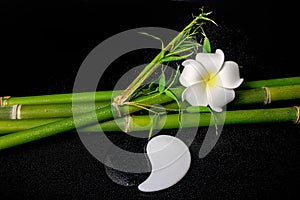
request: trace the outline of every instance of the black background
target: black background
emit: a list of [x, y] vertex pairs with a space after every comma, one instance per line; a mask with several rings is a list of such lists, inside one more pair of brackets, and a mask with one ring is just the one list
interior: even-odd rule
[[[198, 14], [202, 5], [208, 11], [213, 11], [211, 16], [219, 26], [208, 25], [206, 31], [211, 41], [213, 50], [219, 48], [224, 51], [226, 60], [233, 60], [241, 65], [241, 76], [246, 80], [255, 80], [296, 76], [300, 75], [296, 61], [297, 35], [295, 31], [298, 23], [293, 10], [294, 6], [287, 1], [275, 3], [270, 1], [240, 1], [236, 0], [190, 1], [101, 1], [78, 0], [74, 1], [1, 1], [0, 14], [1, 36], [0, 40], [1, 58], [1, 78], [0, 95], [23, 96], [72, 92], [73, 84], [78, 70], [82, 62], [91, 50], [105, 39], [122, 31], [134, 28], [151, 26], [169, 28], [179, 31], [192, 20], [192, 14]], [[103, 164], [98, 161], [85, 149], [76, 133], [70, 132], [0, 151], [0, 199], [175, 199], [291, 199], [298, 197], [299, 173], [299, 127], [294, 124], [275, 124], [265, 124], [225, 126], [217, 144], [211, 153], [201, 160], [197, 156], [206, 129], [199, 129], [199, 134], [190, 148], [192, 155], [192, 164], [188, 173], [178, 184], [164, 191], [147, 194], [140, 192], [136, 186], [124, 186], [114, 183], [106, 174]], [[125, 66], [107, 72], [108, 82], [104, 80], [101, 89], [112, 89], [114, 81], [128, 69], [127, 62], [123, 62]], [[152, 57], [151, 53], [131, 59], [130, 64], [139, 64]]]

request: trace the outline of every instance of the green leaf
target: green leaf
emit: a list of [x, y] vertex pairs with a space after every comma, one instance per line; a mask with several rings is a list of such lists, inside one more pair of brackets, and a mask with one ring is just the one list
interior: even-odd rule
[[181, 120], [182, 114], [181, 105], [177, 97], [174, 93], [169, 90], [165, 90], [165, 94], [169, 97], [176, 101], [177, 105], [178, 105], [179, 111], [178, 120], [181, 128]]
[[156, 90], [159, 84], [159, 81], [155, 80], [156, 81], [151, 82], [148, 87], [151, 91], [154, 90]]
[[162, 69], [162, 73], [159, 80], [159, 92], [162, 93], [164, 91], [166, 83], [166, 79], [164, 71]]
[[193, 52], [190, 53], [182, 56], [171, 56], [163, 58], [160, 60], [162, 63], [166, 62], [170, 62], [177, 61], [185, 59], [193, 54]]
[[177, 65], [176, 73], [175, 74], [167, 88], [168, 89], [172, 87], [178, 83], [179, 82], [180, 72], [180, 65]]
[[140, 32], [138, 33], [143, 34], [151, 37], [155, 39], [160, 41], [161, 43], [161, 55], [162, 53], [161, 58], [164, 58], [164, 54], [165, 52], [164, 47], [165, 49], [164, 44], [161, 38], [158, 37], [145, 32]]
[[153, 134], [153, 131], [155, 124], [156, 126], [159, 120], [159, 116], [160, 118], [159, 114], [155, 114], [157, 115], [152, 115], [151, 118], [151, 125], [148, 136], [148, 140], [150, 140]]
[[214, 111], [210, 108], [208, 107], [209, 108], [214, 121], [214, 125], [216, 133], [217, 136], [219, 134], [218, 127], [218, 120], [217, 116]]
[[203, 43], [203, 53], [211, 53], [211, 48], [209, 39], [206, 37], [205, 36]]
[[172, 55], [177, 55], [183, 52], [186, 52], [194, 49], [195, 48], [195, 44], [194, 46], [192, 46], [180, 49], [176, 51], [172, 52], [170, 52], [170, 53], [166, 55], [166, 57], [170, 57]]
[[178, 105], [180, 105], [179, 102], [178, 98], [177, 97], [174, 93], [169, 90], [166, 90], [165, 93], [166, 95], [176, 101]]

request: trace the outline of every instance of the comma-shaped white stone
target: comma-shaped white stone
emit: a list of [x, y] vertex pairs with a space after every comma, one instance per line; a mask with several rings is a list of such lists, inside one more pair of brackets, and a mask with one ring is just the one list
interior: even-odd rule
[[160, 135], [153, 138], [148, 142], [146, 150], [150, 161], [152, 166], [151, 172], [149, 177], [142, 183], [138, 187], [138, 189], [144, 192], [152, 192], [162, 190], [172, 186], [182, 179], [188, 171], [190, 166], [191, 160], [189, 149], [183, 141], [175, 137], [167, 135]]

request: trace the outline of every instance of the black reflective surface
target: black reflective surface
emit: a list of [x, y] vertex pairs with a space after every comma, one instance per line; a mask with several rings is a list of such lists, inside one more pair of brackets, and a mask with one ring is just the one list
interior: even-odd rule
[[[211, 16], [219, 26], [207, 25], [206, 33], [210, 38], [213, 49], [219, 48], [225, 51], [225, 60], [233, 60], [242, 66], [240, 75], [246, 80], [255, 80], [296, 76], [300, 75], [296, 60], [296, 51], [292, 50], [298, 38], [295, 31], [297, 23], [292, 12], [293, 6], [288, 2], [275, 3], [270, 1], [239, 1], [235, 0], [223, 1], [99, 1], [80, 0], [82, 1], [58, 2], [9, 1], [1, 2], [0, 12], [1, 38], [1, 80], [0, 95], [23, 96], [72, 92], [74, 80], [82, 62], [92, 49], [108, 37], [131, 28], [151, 26], [169, 28], [179, 31], [192, 20], [192, 14], [197, 14], [202, 6], [208, 11], [213, 11]], [[175, 186], [164, 191], [146, 194], [139, 191], [135, 184], [146, 177], [126, 176], [118, 183], [110, 178], [117, 176], [91, 155], [82, 144], [76, 132], [68, 132], [6, 150], [0, 151], [0, 199], [185, 199], [296, 199], [298, 194], [299, 176], [299, 125], [274, 123], [276, 124], [265, 124], [224, 126], [221, 137], [213, 150], [203, 159], [198, 158], [199, 149], [206, 132], [206, 128], [199, 128], [198, 134], [190, 148], [192, 159], [191, 167], [187, 175]], [[144, 51], [128, 60], [122, 59], [108, 70], [99, 85], [99, 89], [111, 90], [118, 78], [128, 70], [128, 65], [137, 65], [150, 60], [156, 53]], [[121, 146], [128, 148], [126, 138], [119, 133], [111, 133], [111, 137]], [[140, 152], [143, 147], [139, 144], [136, 150]], [[169, 130], [165, 134], [173, 134]]]

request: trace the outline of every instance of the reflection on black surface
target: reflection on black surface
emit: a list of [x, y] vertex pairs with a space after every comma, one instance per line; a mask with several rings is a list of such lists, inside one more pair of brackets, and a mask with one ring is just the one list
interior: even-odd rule
[[[93, 48], [105, 39], [119, 32], [132, 28], [151, 26], [170, 28], [179, 31], [192, 19], [192, 13], [198, 13], [198, 8], [206, 5], [207, 10], [213, 10], [212, 16], [219, 26], [209, 26], [206, 32], [212, 43], [213, 49], [220, 48], [224, 51], [226, 60], [233, 60], [242, 65], [241, 76], [246, 80], [252, 80], [299, 76], [296, 52], [291, 50], [296, 44], [295, 29], [298, 23], [293, 16], [291, 2], [249, 1], [230, 0], [196, 1], [190, 3], [179, 1], [141, 1], [133, 3], [128, 2], [79, 0], [66, 2], [5, 1], [0, 5], [1, 45], [1, 80], [0, 95], [21, 96], [71, 92], [76, 74], [83, 60]], [[293, 125], [271, 124], [259, 124], [243, 126], [225, 126], [215, 149], [203, 159], [197, 159], [204, 131], [201, 127], [197, 138], [191, 146], [192, 160], [191, 168], [184, 180], [169, 190], [153, 194], [142, 195], [135, 187], [123, 187], [122, 185], [135, 185], [146, 177], [121, 175], [110, 169], [106, 168], [89, 154], [82, 145], [77, 135], [71, 132], [15, 148], [0, 152], [0, 177], [1, 199], [100, 199], [137, 199], [141, 198], [166, 199], [270, 199], [275, 198], [290, 199], [298, 194], [299, 176], [299, 127]], [[112, 72], [106, 76], [115, 76]], [[119, 70], [111, 70], [116, 74]], [[141, 152], [144, 146], [139, 146]]]

